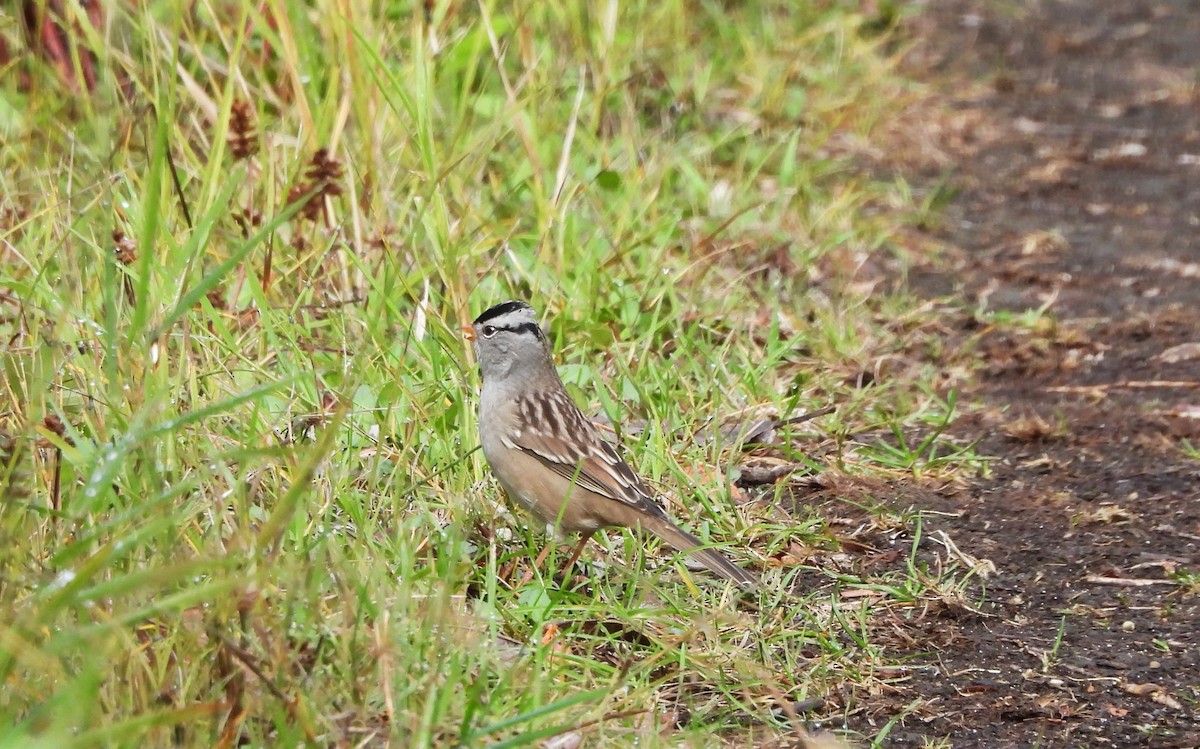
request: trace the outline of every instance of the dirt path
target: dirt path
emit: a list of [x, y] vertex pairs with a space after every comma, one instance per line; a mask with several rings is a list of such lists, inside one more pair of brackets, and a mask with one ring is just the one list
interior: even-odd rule
[[979, 452], [999, 457], [991, 476], [954, 497], [926, 497], [927, 508], [953, 514], [938, 521], [963, 550], [995, 562], [1000, 573], [988, 583], [985, 615], [941, 619], [934, 635], [914, 647], [916, 676], [874, 707], [893, 715], [920, 698], [926, 702], [890, 733], [888, 746], [920, 746], [931, 737], [947, 737], [953, 747], [1200, 747], [1200, 457], [1185, 451], [1183, 439], [1200, 449], [1200, 27], [1200, 6], [1187, 0], [1144, 2], [978, 2], [943, 0], [928, 4], [912, 31], [921, 42], [910, 67], [947, 97], [937, 121], [906, 123], [908, 131], [935, 155], [906, 177], [928, 188], [947, 176], [957, 191], [934, 238], [950, 249], [948, 261], [912, 274], [911, 286], [930, 298], [957, 293], [970, 307], [1021, 312], [1046, 308], [1049, 317], [1032, 325], [985, 328], [969, 310], [948, 323], [987, 367], [979, 386], [962, 400], [984, 406], [956, 425], [958, 439], [980, 439]]

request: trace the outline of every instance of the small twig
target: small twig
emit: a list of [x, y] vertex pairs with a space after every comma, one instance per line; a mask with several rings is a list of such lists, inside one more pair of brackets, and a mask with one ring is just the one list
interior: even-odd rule
[[564, 139], [555, 181], [555, 187], [550, 205], [557, 208], [561, 198], [569, 172], [571, 150], [575, 136], [579, 113], [583, 102], [586, 89], [586, 69], [581, 65], [579, 71], [579, 81], [576, 99]]
[[172, 184], [187, 226], [189, 230], [194, 229], [194, 222], [192, 216], [173, 156], [170, 146], [169, 138], [164, 151], [170, 174], [172, 180]]
[[944, 530], [939, 530], [929, 535], [931, 539], [943, 545], [949, 555], [964, 565], [973, 573], [986, 580], [997, 573], [997, 567], [991, 560], [970, 555], [962, 551], [957, 546]]
[[[59, 445], [48, 440], [39, 440], [39, 446], [49, 446], [53, 448], [52, 462], [53, 466], [53, 474], [51, 488], [50, 503], [54, 518], [57, 519], [61, 510], [61, 488], [62, 454]], [[48, 432], [71, 444], [71, 439], [67, 434], [65, 425], [58, 414], [49, 414], [43, 419], [42, 426]]]
[[837, 410], [835, 405], [831, 405], [826, 407], [804, 414], [776, 421], [776, 427], [797, 424], [806, 422], [833, 413]]
[[53, 459], [54, 470], [51, 491], [51, 507], [54, 512], [54, 517], [56, 521], [61, 511], [61, 482], [62, 464], [61, 449], [55, 446], [54, 450]]
[[268, 292], [271, 285], [272, 275], [274, 236], [273, 233], [267, 244], [260, 281], [260, 286], [263, 292]]
[[327, 309], [333, 309], [362, 303], [367, 301], [367, 295], [357, 295], [341, 300], [333, 300], [325, 302], [302, 305], [298, 308], [307, 311]]
[[292, 701], [258, 666], [253, 655], [242, 649], [217, 632], [212, 632], [211, 635], [215, 637], [226, 650], [232, 655], [248, 670], [257, 677], [272, 694], [283, 703], [291, 705]]
[[1046, 392], [1059, 393], [1104, 393], [1111, 390], [1126, 389], [1143, 389], [1172, 388], [1187, 389], [1200, 388], [1200, 381], [1139, 380], [1135, 380], [1103, 385], [1081, 386], [1058, 386], [1047, 388]]
[[1119, 578], [1096, 575], [1089, 575], [1084, 578], [1084, 581], [1096, 584], [1120, 586], [1125, 587], [1144, 587], [1156, 585], [1176, 585], [1175, 581], [1170, 580], [1152, 579], [1124, 578]]
[[239, 671], [235, 671], [231, 660], [232, 650], [226, 646], [218, 632], [210, 631], [211, 635], [222, 642], [222, 646], [217, 650], [215, 668], [216, 674], [224, 684], [225, 704], [229, 710], [216, 743], [217, 749], [232, 749], [236, 744], [241, 726], [247, 714], [247, 710], [244, 703], [245, 683], [245, 674]]
[[565, 728], [561, 731], [544, 738], [552, 738], [557, 736], [591, 727], [605, 722], [638, 716], [650, 712], [650, 708], [642, 708], [608, 713], [599, 718]]
[[258, 678], [268, 691], [285, 705], [289, 713], [301, 727], [310, 742], [316, 742], [316, 735], [308, 719], [299, 708], [299, 700], [287, 696], [278, 685], [260, 669], [254, 656], [231, 642], [218, 632], [212, 631], [211, 635], [220, 643], [227, 653], [231, 655], [245, 668]]

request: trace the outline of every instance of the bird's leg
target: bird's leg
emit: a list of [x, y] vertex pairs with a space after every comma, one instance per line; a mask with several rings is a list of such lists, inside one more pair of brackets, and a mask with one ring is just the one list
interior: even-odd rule
[[[579, 558], [587, 543], [595, 532], [584, 533], [566, 563], [559, 568], [557, 575], [564, 578], [574, 564]], [[525, 584], [531, 581], [535, 570], [541, 569], [551, 551], [555, 546], [555, 541], [552, 536], [534, 561], [531, 569], [523, 577], [520, 583]]]
[[532, 567], [523, 574], [520, 581], [521, 586], [527, 584], [533, 579], [535, 570], [540, 570], [548, 555], [555, 545], [555, 539], [551, 536], [547, 538], [546, 544], [533, 563]]
[[568, 572], [580, 556], [583, 550], [594, 533], [594, 531], [586, 532], [582, 535], [578, 544], [574, 549], [572, 554], [567, 562], [560, 568], [559, 572], [565, 579]]
[[547, 538], [546, 544], [535, 560], [533, 565], [533, 569], [540, 569], [551, 551], [556, 546], [553, 536]]

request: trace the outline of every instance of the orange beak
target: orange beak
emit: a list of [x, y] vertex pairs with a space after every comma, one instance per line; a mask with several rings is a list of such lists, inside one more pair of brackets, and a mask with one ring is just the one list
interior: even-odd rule
[[462, 336], [468, 341], [475, 342], [475, 334], [473, 326], [469, 325], [466, 325], [461, 328]]

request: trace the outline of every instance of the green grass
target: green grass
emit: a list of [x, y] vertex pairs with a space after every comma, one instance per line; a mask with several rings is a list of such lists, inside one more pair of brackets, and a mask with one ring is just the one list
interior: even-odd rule
[[[546, 737], [577, 730], [589, 746], [748, 746], [793, 734], [792, 702], [825, 696], [823, 717], [838, 720], [898, 671], [876, 632], [880, 614], [908, 616], [955, 577], [902, 558], [893, 569], [843, 573], [838, 537], [820, 510], [795, 502], [795, 483], [736, 491], [729, 481], [749, 454], [798, 464], [851, 484], [858, 476], [910, 479], [979, 469], [976, 455], [939, 437], [955, 406], [937, 393], [924, 312], [902, 297], [863, 293], [854, 282], [864, 259], [889, 260], [894, 229], [930, 208], [877, 210], [907, 200], [905, 189], [863, 177], [841, 143], [868, 134], [905, 96], [874, 31], [838, 3], [434, 3], [428, 23], [408, 3], [227, 1], [176, 14], [170, 2], [111, 4], [108, 25], [78, 41], [98, 54], [101, 82], [92, 96], [73, 95], [32, 55], [11, 64], [1, 86], [0, 341], [4, 341], [0, 540], [0, 746], [258, 745], [539, 746]], [[492, 302], [526, 297], [545, 312], [567, 384], [586, 411], [646, 427], [623, 440], [638, 469], [670, 498], [673, 516], [765, 577], [760, 600], [740, 601], [649, 539], [612, 531], [584, 554], [596, 573], [584, 586], [560, 585], [527, 568], [543, 533], [508, 511], [475, 446], [475, 363], [457, 328]], [[783, 429], [767, 448], [692, 437], [760, 413], [788, 416], [835, 403], [836, 415]], [[910, 364], [862, 389], [854, 377], [900, 359]], [[18, 19], [0, 10], [0, 32], [17, 49]]]

